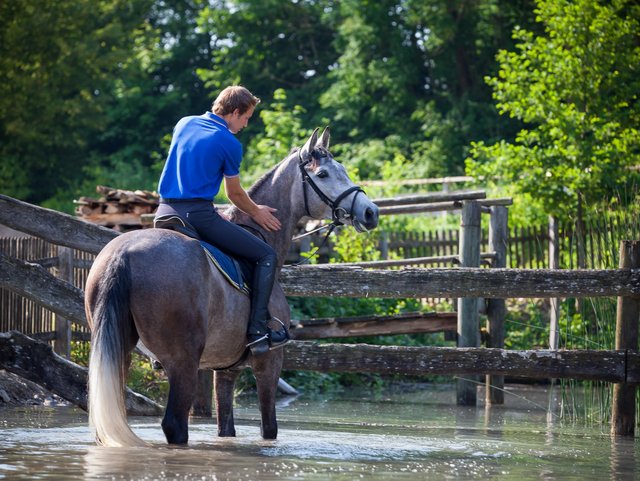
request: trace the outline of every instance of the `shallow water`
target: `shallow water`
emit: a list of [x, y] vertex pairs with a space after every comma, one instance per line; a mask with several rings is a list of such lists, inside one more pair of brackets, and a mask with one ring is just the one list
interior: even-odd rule
[[635, 440], [612, 440], [602, 429], [564, 425], [556, 415], [547, 411], [549, 395], [545, 389], [510, 388], [504, 408], [460, 408], [455, 406], [455, 389], [450, 387], [395, 395], [344, 394], [329, 400], [314, 400], [303, 397], [282, 399], [278, 407], [280, 431], [277, 441], [263, 441], [260, 436], [255, 398], [241, 398], [236, 409], [237, 438], [217, 438], [213, 419], [191, 419], [189, 448], [167, 447], [158, 418], [131, 417], [130, 423], [137, 434], [155, 446], [148, 448], [102, 448], [94, 445], [85, 413], [74, 408], [46, 407], [0, 410], [0, 478], [16, 480], [28, 479], [221, 480], [350, 480], [364, 478], [368, 480], [476, 480], [640, 480], [640, 442]]

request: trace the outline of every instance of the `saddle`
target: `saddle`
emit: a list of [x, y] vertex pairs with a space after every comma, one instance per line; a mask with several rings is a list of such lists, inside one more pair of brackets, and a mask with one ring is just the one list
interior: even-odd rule
[[172, 214], [155, 217], [154, 224], [154, 228], [159, 228], [173, 230], [191, 238], [198, 240], [211, 263], [218, 269], [226, 280], [234, 287], [245, 294], [250, 294], [250, 284], [248, 281], [251, 277], [251, 268], [247, 263], [242, 260], [236, 259], [228, 255], [216, 247], [202, 240], [193, 226], [187, 221], [179, 216]]

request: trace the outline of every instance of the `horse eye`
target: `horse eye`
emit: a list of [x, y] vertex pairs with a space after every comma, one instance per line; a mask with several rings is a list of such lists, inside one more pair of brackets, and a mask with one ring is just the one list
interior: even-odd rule
[[316, 175], [317, 175], [318, 178], [325, 178], [329, 175], [327, 171], [323, 169], [324, 170], [319, 170]]

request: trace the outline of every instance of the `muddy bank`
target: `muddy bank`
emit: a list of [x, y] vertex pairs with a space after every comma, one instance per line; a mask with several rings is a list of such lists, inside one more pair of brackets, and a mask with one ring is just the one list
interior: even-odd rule
[[29, 406], [37, 405], [58, 406], [65, 406], [70, 404], [66, 401], [38, 385], [32, 382], [4, 370], [0, 370], [0, 410], [4, 407]]

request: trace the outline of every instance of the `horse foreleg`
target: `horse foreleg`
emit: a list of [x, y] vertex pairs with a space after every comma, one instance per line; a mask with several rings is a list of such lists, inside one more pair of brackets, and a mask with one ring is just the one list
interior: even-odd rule
[[179, 363], [167, 365], [164, 362], [163, 365], [168, 377], [170, 387], [166, 411], [161, 425], [164, 433], [169, 444], [187, 444], [188, 440], [188, 420], [189, 412], [195, 397], [197, 381], [198, 364], [195, 362]]
[[283, 361], [282, 350], [273, 351], [268, 355], [256, 357], [252, 359], [252, 367], [254, 375], [256, 379], [259, 407], [261, 415], [261, 434], [264, 439], [277, 439], [278, 430], [275, 406], [277, 387]]
[[223, 437], [232, 437], [236, 436], [233, 411], [233, 402], [235, 381], [240, 371], [236, 370], [226, 370], [224, 371], [215, 371], [214, 378], [214, 386], [216, 409], [218, 432], [218, 436]]

